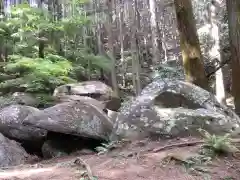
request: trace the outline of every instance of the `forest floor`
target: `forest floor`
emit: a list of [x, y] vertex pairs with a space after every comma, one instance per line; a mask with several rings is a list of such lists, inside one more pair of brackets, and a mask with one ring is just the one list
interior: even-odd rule
[[[81, 155], [80, 159], [76, 156], [63, 157], [39, 162], [35, 164], [18, 166], [9, 168], [1, 169], [0, 174], [0, 179], [3, 180], [89, 180], [88, 176], [95, 180], [211, 180], [235, 180], [240, 179], [240, 159], [236, 156], [218, 156], [211, 160], [207, 163], [202, 161], [191, 163], [186, 159], [191, 156], [192, 157], [198, 154], [200, 146], [197, 142], [187, 146], [186, 143], [199, 141], [198, 139], [190, 138], [185, 139], [177, 139], [169, 141], [151, 141], [147, 140], [134, 142], [125, 144], [115, 150], [102, 155], [93, 154]], [[185, 145], [181, 147], [184, 143]]]

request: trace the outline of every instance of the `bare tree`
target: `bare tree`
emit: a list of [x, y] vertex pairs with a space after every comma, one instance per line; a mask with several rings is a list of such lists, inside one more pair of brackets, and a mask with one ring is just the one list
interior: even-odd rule
[[203, 59], [200, 48], [199, 41], [196, 30], [195, 19], [194, 20], [192, 5], [191, 0], [174, 0], [175, 8], [176, 11], [178, 28], [180, 36], [180, 43], [183, 60], [183, 64], [185, 72], [186, 80], [207, 90], [209, 89], [208, 85], [208, 81], [205, 75], [203, 63]]

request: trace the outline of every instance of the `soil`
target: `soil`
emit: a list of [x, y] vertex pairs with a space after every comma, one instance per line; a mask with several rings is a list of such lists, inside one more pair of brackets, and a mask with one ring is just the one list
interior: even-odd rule
[[[240, 179], [240, 159], [236, 156], [220, 156], [213, 159], [207, 164], [202, 163], [201, 168], [196, 166], [188, 167], [183, 164], [185, 158], [195, 154], [199, 152], [200, 144], [196, 143], [189, 144], [189, 142], [198, 142], [200, 139], [188, 138], [186, 139], [180, 139], [160, 141], [153, 141], [147, 140], [131, 142], [132, 143], [126, 142], [120, 145], [120, 147], [102, 155], [94, 154], [83, 155], [79, 156], [75, 155], [42, 161], [35, 163], [2, 169], [0, 172], [0, 179], [3, 180], [87, 180], [94, 176], [92, 179], [99, 180], [169, 180], [234, 180]], [[189, 146], [186, 145], [181, 147], [183, 143], [188, 143]]]

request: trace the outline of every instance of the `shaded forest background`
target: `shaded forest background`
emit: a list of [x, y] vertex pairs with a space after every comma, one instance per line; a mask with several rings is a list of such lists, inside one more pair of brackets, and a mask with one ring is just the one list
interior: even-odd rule
[[[0, 30], [0, 59], [1, 63], [0, 92], [4, 95], [15, 92], [32, 92], [42, 101], [49, 100], [47, 95], [51, 95], [57, 86], [64, 84], [88, 80], [100, 80], [113, 87], [116, 96], [136, 95], [149, 83], [155, 78], [171, 78], [184, 79], [184, 70], [182, 60], [177, 22], [176, 9], [173, 1], [156, 0], [142, 1], [131, 0], [125, 1], [120, 0], [106, 1], [96, 0], [92, 1], [80, 0], [31, 0], [27, 1], [15, 0], [2, 0], [0, 10], [1, 15]], [[204, 69], [211, 92], [215, 93], [221, 102], [225, 103], [226, 95], [225, 90], [230, 94], [231, 84], [231, 70], [228, 66], [230, 55], [227, 15], [226, 10], [226, 3], [222, 1], [194, 0], [192, 2], [194, 17], [194, 26], [196, 25], [198, 35], [200, 42], [204, 65]], [[198, 71], [199, 67], [193, 67], [193, 71]]]

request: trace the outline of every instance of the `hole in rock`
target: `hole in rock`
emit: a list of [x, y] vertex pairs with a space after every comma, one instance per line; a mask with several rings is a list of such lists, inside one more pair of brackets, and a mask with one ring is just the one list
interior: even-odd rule
[[21, 145], [25, 150], [28, 154], [33, 155], [35, 155], [41, 158], [43, 157], [41, 149], [44, 142], [43, 141], [39, 142], [41, 141], [37, 142], [33, 143], [34, 142], [25, 142], [27, 141], [23, 142], [22, 141]]
[[96, 153], [96, 147], [101, 146], [102, 146], [102, 143], [107, 143], [104, 141], [91, 138], [81, 137], [73, 135], [66, 134], [54, 132], [48, 132], [46, 139], [42, 142], [21, 142], [21, 146], [25, 149], [28, 154], [37, 156], [42, 159], [50, 159], [54, 157], [67, 155], [74, 154], [78, 155], [79, 154], [92, 153]]
[[78, 136], [60, 133], [52, 132], [48, 132], [47, 138], [43, 145], [41, 149], [44, 159], [48, 159], [59, 155], [68, 155], [76, 153], [81, 153], [79, 154], [86, 153], [92, 153], [96, 152], [96, 147], [101, 146], [101, 145], [104, 141], [91, 138], [82, 137], [78, 137]]

